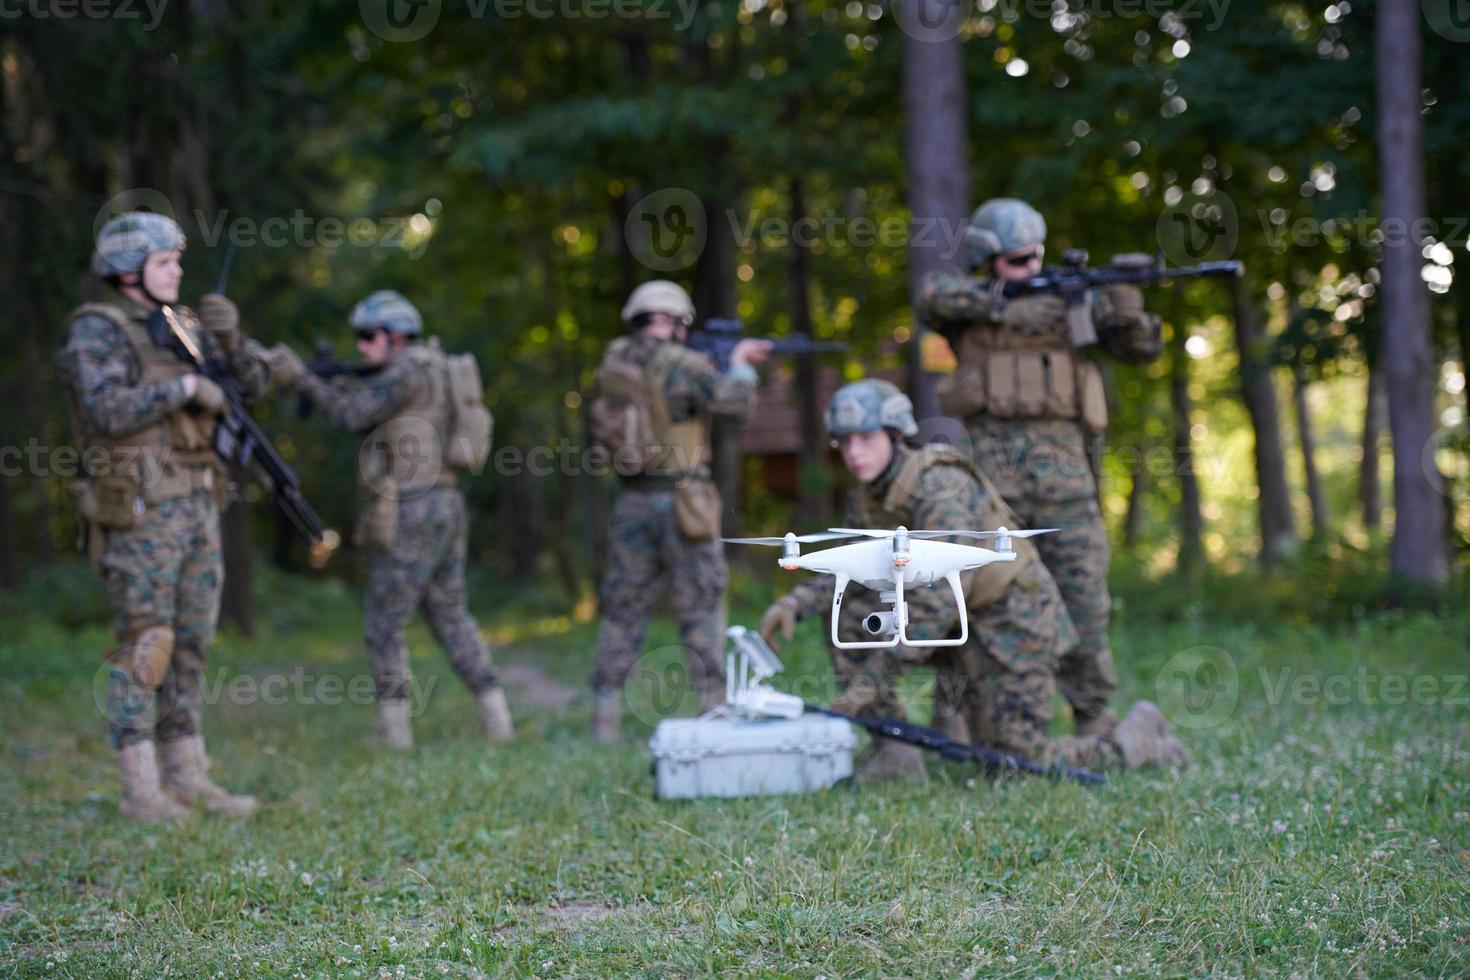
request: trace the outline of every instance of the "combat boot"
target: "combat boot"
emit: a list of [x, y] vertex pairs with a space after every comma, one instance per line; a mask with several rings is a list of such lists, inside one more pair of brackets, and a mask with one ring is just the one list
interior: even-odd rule
[[615, 744], [619, 741], [622, 710], [622, 692], [614, 688], [594, 690], [593, 721], [593, 735], [596, 740], [604, 744]]
[[511, 741], [514, 737], [514, 730], [512, 718], [504, 690], [498, 686], [481, 690], [476, 697], [477, 710], [487, 738], [493, 742], [502, 743]]
[[125, 746], [117, 752], [123, 792], [119, 809], [123, 815], [142, 822], [152, 824], [184, 821], [192, 816], [191, 811], [162, 792], [155, 743], [148, 739]]
[[858, 766], [857, 777], [860, 784], [872, 784], [894, 780], [910, 780], [922, 782], [927, 780], [922, 751], [919, 747], [891, 739], [879, 737], [874, 739], [873, 752]]
[[377, 720], [373, 745], [377, 747], [407, 751], [413, 748], [413, 738], [410, 724], [409, 705], [407, 700], [379, 700]]
[[1159, 766], [1167, 766], [1181, 770], [1189, 766], [1190, 758], [1187, 748], [1173, 734], [1158, 707], [1145, 699], [1134, 703], [1129, 713], [1110, 734], [1119, 749], [1127, 768], [1138, 769]]
[[206, 754], [202, 735], [194, 735], [175, 740], [162, 742], [160, 746], [163, 762], [163, 783], [170, 795], [182, 806], [191, 806], [198, 802], [206, 812], [217, 815], [243, 817], [252, 815], [258, 808], [258, 802], [254, 796], [231, 794], [212, 781], [207, 773], [210, 764]]
[[1076, 716], [1076, 736], [1081, 737], [1102, 736], [1110, 733], [1118, 726], [1118, 718], [1110, 708], [1105, 708], [1101, 714], [1089, 717], [1083, 716]]

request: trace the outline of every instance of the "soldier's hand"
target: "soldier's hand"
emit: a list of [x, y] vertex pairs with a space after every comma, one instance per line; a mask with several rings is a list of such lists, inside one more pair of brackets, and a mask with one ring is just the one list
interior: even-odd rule
[[212, 415], [220, 415], [224, 413], [226, 405], [226, 397], [222, 388], [212, 380], [201, 375], [192, 374], [184, 377], [184, 387], [188, 404], [198, 407], [202, 412]]
[[199, 309], [200, 322], [204, 329], [229, 353], [233, 353], [238, 345], [239, 337], [239, 310], [232, 301], [220, 294], [210, 293], [201, 298]]
[[832, 711], [851, 716], [860, 716], [868, 708], [876, 702], [876, 686], [865, 677], [857, 677], [849, 680], [829, 707]]
[[740, 364], [758, 365], [766, 361], [770, 356], [774, 346], [770, 340], [745, 339], [737, 343], [731, 351], [730, 360], [732, 367]]
[[1107, 318], [1111, 323], [1124, 324], [1138, 322], [1144, 315], [1144, 301], [1141, 289], [1137, 285], [1123, 283], [1111, 285], [1104, 290], [1107, 303], [1111, 307]]
[[295, 351], [285, 344], [277, 344], [265, 352], [265, 358], [272, 380], [286, 386], [294, 386], [307, 371], [305, 363]]
[[774, 639], [778, 631], [784, 641], [791, 641], [794, 637], [796, 622], [797, 603], [792, 597], [786, 596], [776, 602], [763, 614], [759, 627], [760, 636], [775, 650], [779, 652], [780, 647]]

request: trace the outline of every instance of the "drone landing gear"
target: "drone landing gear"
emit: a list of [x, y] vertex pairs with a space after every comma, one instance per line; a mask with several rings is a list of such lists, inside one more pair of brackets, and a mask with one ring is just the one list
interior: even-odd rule
[[887, 638], [870, 641], [844, 641], [839, 638], [838, 631], [842, 602], [851, 577], [838, 573], [836, 577], [831, 620], [831, 643], [839, 649], [886, 649], [902, 645], [919, 648], [963, 646], [968, 640], [968, 615], [965, 607], [959, 571], [952, 571], [945, 576], [954, 597], [961, 634], [956, 638], [932, 640], [914, 640], [907, 635], [908, 617], [908, 606], [904, 598], [903, 579], [897, 576], [894, 590], [880, 592], [880, 600], [893, 607], [889, 611], [873, 613], [864, 618], [863, 627], [871, 635], [885, 636]]

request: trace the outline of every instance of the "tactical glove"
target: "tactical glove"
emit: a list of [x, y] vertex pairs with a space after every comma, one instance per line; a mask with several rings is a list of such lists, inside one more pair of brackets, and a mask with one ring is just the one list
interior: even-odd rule
[[1109, 308], [1106, 312], [1106, 318], [1109, 324], [1121, 326], [1133, 324], [1141, 320], [1144, 314], [1144, 303], [1142, 291], [1138, 286], [1130, 284], [1115, 284], [1107, 287], [1102, 291], [1106, 303]]
[[206, 377], [199, 375], [195, 375], [194, 390], [189, 400], [190, 404], [197, 406], [203, 413], [211, 415], [220, 415], [224, 413], [226, 406], [226, 397], [224, 391], [217, 383]]
[[201, 325], [227, 353], [234, 354], [239, 342], [239, 311], [234, 303], [220, 294], [210, 293], [200, 299], [199, 314]]
[[305, 363], [294, 350], [284, 344], [278, 344], [265, 352], [265, 359], [272, 379], [281, 385], [294, 386], [307, 371]]

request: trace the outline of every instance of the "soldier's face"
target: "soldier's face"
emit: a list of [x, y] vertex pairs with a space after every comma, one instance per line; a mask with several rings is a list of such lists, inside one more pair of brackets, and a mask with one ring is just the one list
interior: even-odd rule
[[147, 256], [141, 273], [142, 283], [148, 295], [165, 304], [171, 304], [178, 301], [182, 276], [180, 249], [151, 253]]
[[391, 347], [389, 332], [385, 329], [378, 327], [357, 330], [357, 349], [362, 362], [369, 366], [381, 365], [388, 360]]
[[881, 429], [872, 432], [852, 433], [837, 440], [844, 463], [852, 475], [862, 483], [871, 483], [884, 473], [892, 460], [893, 443], [887, 431]]
[[992, 267], [997, 278], [1003, 281], [1018, 281], [1032, 278], [1041, 273], [1044, 253], [1044, 248], [1041, 244], [1012, 250], [996, 256], [992, 261]]
[[685, 338], [685, 331], [683, 321], [674, 315], [662, 312], [651, 313], [649, 319], [643, 330], [644, 334], [659, 340], [674, 340], [682, 342]]

